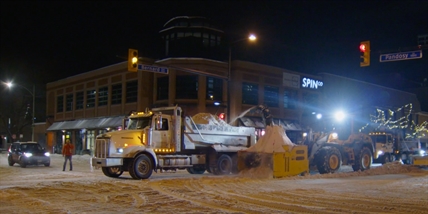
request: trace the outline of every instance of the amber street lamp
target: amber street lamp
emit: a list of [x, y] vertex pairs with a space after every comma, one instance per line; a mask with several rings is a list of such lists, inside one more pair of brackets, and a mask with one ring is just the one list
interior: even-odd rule
[[230, 93], [231, 75], [231, 63], [232, 59], [231, 55], [232, 51], [232, 46], [237, 43], [239, 42], [246, 41], [255, 42], [257, 38], [254, 34], [250, 34], [248, 37], [242, 38], [233, 42], [232, 41], [229, 45], [229, 49], [228, 68], [228, 73], [227, 82], [228, 80], [227, 89], [227, 119], [228, 123], [231, 121], [230, 116]]

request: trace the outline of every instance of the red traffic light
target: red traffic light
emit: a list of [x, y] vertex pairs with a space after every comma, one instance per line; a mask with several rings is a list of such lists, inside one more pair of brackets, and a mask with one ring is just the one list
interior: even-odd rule
[[225, 120], [225, 113], [221, 113], [217, 116], [220, 118], [218, 119]]
[[361, 52], [366, 52], [366, 45], [364, 44], [360, 44], [359, 48]]

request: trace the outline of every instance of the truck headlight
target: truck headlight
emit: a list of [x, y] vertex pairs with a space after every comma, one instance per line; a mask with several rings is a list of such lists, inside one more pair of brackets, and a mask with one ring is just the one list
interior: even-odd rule
[[48, 157], [50, 156], [50, 153], [49, 152], [45, 152], [44, 155]]
[[31, 157], [32, 155], [32, 153], [24, 153], [24, 156], [27, 157]]
[[117, 153], [123, 153], [123, 148], [118, 148], [117, 151]]
[[425, 156], [426, 152], [427, 151], [421, 150], [419, 152], [421, 156]]
[[379, 151], [378, 150], [377, 155], [382, 155], [383, 153], [383, 151]]

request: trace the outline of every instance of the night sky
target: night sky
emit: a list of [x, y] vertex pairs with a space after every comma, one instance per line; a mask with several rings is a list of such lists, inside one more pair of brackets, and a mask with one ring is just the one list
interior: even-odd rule
[[[378, 54], [413, 49], [417, 46], [417, 35], [428, 34], [428, 1], [300, 1], [141, 1], [137, 2], [85, 1], [66, 1], [62, 2], [40, 1], [1, 1], [1, 42], [0, 77], [2, 81], [12, 79], [26, 83], [34, 81], [38, 84], [43, 84], [103, 67], [126, 60], [128, 48], [138, 49], [141, 56], [156, 58], [163, 52], [159, 46], [160, 39], [159, 32], [167, 21], [176, 16], [202, 16], [214, 20], [232, 40], [242, 38], [251, 32], [259, 37], [256, 45], [241, 44], [233, 48], [234, 59], [246, 60], [279, 67], [303, 73], [316, 74], [325, 72], [377, 83], [396, 88], [403, 88], [400, 82], [404, 79], [419, 83], [428, 77], [428, 54], [421, 59], [380, 63]], [[359, 43], [365, 40], [371, 40], [371, 66], [362, 68], [359, 65]]]

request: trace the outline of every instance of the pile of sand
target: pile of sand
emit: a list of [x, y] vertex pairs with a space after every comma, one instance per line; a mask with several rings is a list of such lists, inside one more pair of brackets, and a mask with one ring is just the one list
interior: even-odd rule
[[196, 124], [205, 124], [223, 126], [231, 126], [225, 122], [226, 121], [221, 120], [218, 116], [210, 114], [211, 113], [199, 113], [191, 117]]
[[257, 142], [257, 143], [244, 151], [249, 152], [270, 153], [278, 153], [285, 152], [283, 146], [287, 145], [291, 146], [290, 149], [295, 145], [291, 141], [286, 134], [284, 129], [283, 128], [283, 127], [276, 125], [272, 125], [274, 126], [267, 126], [265, 131], [265, 135], [260, 138]]

